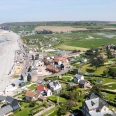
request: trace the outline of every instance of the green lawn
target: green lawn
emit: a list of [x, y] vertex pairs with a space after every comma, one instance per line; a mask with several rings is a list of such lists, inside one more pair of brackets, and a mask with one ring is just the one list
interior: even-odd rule
[[116, 84], [111, 84], [107, 85], [106, 89], [115, 90], [116, 90]]
[[69, 76], [62, 76], [61, 80], [62, 79], [64, 81], [70, 81], [71, 77]]
[[114, 94], [106, 93], [107, 99], [111, 101], [113, 101], [116, 95]]
[[89, 64], [86, 64], [84, 65], [80, 68], [81, 72], [85, 72], [97, 74], [103, 74], [103, 71], [107, 69], [106, 68], [105, 66], [98, 67], [97, 69]]
[[52, 95], [53, 96], [48, 97], [48, 99], [54, 102], [57, 102], [59, 99], [59, 102], [66, 102], [66, 99], [64, 98]]
[[37, 105], [33, 106], [35, 107], [28, 107], [28, 104], [24, 104], [22, 110], [20, 112], [19, 110], [15, 111], [14, 115], [12, 116], [29, 116], [30, 112], [32, 109], [35, 109], [39, 106]]
[[51, 109], [43, 114], [42, 116], [47, 116], [45, 115], [51, 114], [48, 116], [57, 116], [57, 113], [58, 107], [55, 107]]
[[30, 86], [29, 89], [32, 90], [36, 89], [38, 87], [36, 86], [38, 85], [34, 84]]
[[98, 79], [102, 79], [102, 84], [104, 84], [112, 82], [116, 82], [116, 79], [106, 78], [101, 78], [101, 77]]

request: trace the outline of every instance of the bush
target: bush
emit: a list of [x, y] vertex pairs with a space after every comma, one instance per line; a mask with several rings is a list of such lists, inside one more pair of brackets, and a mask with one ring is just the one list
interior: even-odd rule
[[35, 102], [30, 102], [29, 105], [29, 107], [34, 107], [35, 106]]

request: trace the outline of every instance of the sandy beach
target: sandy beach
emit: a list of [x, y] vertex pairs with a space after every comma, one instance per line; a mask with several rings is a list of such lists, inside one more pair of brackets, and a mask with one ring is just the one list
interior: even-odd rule
[[12, 32], [5, 31], [1, 31], [0, 29], [0, 35], [5, 36], [3, 37], [7, 39], [7, 41], [1, 42], [0, 45], [0, 92], [5, 91], [3, 90], [13, 82], [11, 81], [13, 81], [15, 80], [11, 78], [10, 72], [14, 64], [15, 52], [15, 50], [19, 50], [18, 42], [17, 41], [19, 37], [18, 35]]

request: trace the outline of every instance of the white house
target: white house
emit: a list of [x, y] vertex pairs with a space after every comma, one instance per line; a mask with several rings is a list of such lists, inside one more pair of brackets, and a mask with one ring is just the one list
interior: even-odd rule
[[54, 81], [50, 81], [47, 85], [48, 88], [53, 91], [58, 91], [62, 89], [62, 87], [60, 83], [58, 83], [60, 82], [56, 80]]
[[87, 59], [86, 58], [82, 58], [81, 61], [83, 63], [87, 62]]
[[73, 82], [78, 82], [78, 84], [80, 80], [84, 80], [84, 76], [82, 75], [76, 74], [73, 79], [75, 81]]

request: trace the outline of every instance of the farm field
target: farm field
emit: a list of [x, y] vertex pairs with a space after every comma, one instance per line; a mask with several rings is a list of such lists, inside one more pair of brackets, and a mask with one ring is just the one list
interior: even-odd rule
[[97, 69], [89, 64], [85, 64], [87, 65], [82, 66], [80, 69], [81, 72], [85, 72], [97, 74], [103, 74], [103, 71], [107, 69], [106, 68], [105, 66], [102, 66], [98, 68]]
[[88, 48], [80, 47], [72, 46], [61, 44], [57, 46], [59, 47], [58, 48], [66, 50], [76, 50], [74, 49], [84, 51], [88, 50]]

